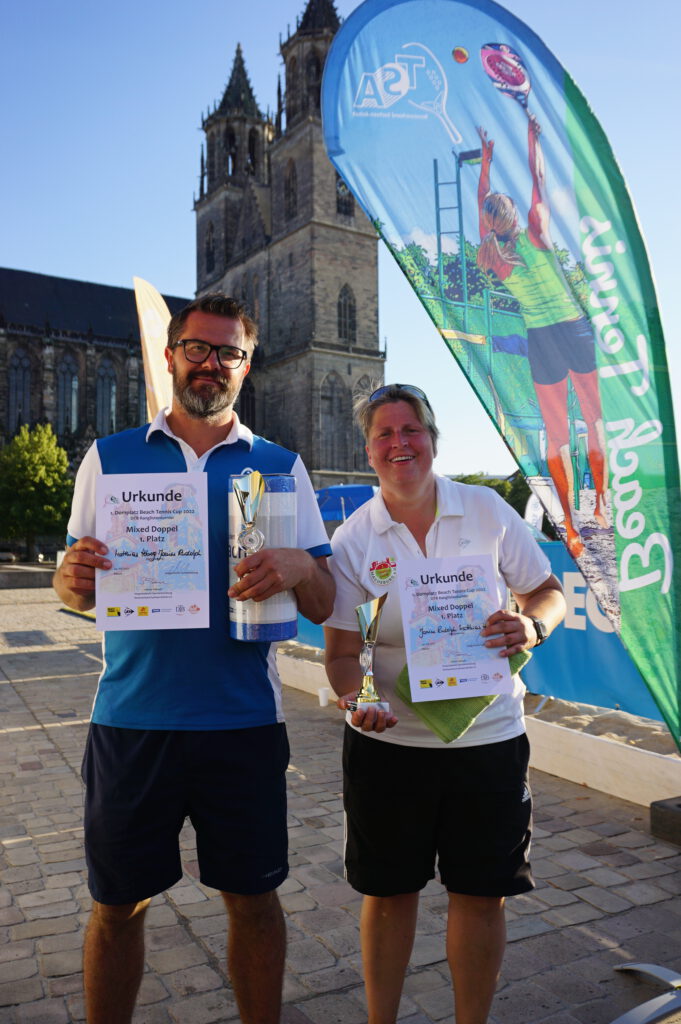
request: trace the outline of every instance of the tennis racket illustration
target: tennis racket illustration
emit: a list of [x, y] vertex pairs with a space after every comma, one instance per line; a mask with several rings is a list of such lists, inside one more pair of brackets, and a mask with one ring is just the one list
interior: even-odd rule
[[459, 145], [462, 141], [462, 136], [448, 115], [446, 108], [448, 93], [448, 84], [446, 75], [439, 61], [428, 47], [421, 43], [406, 43], [402, 49], [416, 48], [424, 54], [425, 62], [422, 68], [419, 68], [419, 82], [424, 84], [418, 86], [418, 99], [410, 98], [409, 103], [413, 106], [437, 117], [444, 127], [452, 143]]
[[529, 116], [528, 102], [531, 84], [528, 72], [520, 56], [516, 53], [506, 44], [488, 43], [481, 48], [480, 55], [483, 68], [497, 89], [516, 100]]

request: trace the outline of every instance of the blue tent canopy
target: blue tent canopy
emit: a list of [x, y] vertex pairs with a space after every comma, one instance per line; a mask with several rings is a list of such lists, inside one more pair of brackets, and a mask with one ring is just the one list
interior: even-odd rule
[[374, 496], [374, 488], [370, 485], [352, 485], [348, 484], [330, 486], [316, 491], [317, 501], [324, 521], [344, 521], [353, 511]]

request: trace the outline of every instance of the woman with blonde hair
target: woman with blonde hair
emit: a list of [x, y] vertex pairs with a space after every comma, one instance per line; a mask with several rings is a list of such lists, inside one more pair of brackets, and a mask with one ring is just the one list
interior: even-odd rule
[[[432, 472], [438, 432], [428, 399], [418, 387], [396, 384], [380, 387], [357, 402], [355, 415], [364, 433], [369, 461], [379, 480], [380, 491], [346, 520], [333, 535], [330, 567], [336, 583], [335, 609], [325, 625], [327, 675], [343, 709], [355, 698], [362, 679], [359, 656], [362, 645], [355, 608], [385, 593], [373, 664], [376, 686], [391, 712], [364, 705], [347, 714], [343, 757], [346, 824], [345, 864], [347, 881], [364, 896], [360, 920], [361, 945], [369, 1024], [394, 1024], [414, 939], [420, 892], [438, 870], [448, 896], [446, 951], [454, 988], [457, 1024], [484, 1024], [488, 1017], [505, 945], [504, 900], [533, 888], [528, 858], [531, 830], [531, 798], [527, 781], [528, 747], [523, 718], [523, 684], [516, 674], [512, 692], [498, 695], [452, 740], [441, 739], [397, 694], [397, 682], [407, 660], [396, 574], [402, 559], [490, 555], [494, 569], [494, 610], [480, 631], [483, 643], [504, 658], [541, 644], [564, 616], [562, 589], [526, 525], [492, 488], [464, 485]], [[507, 586], [514, 594], [520, 611], [507, 611]]]

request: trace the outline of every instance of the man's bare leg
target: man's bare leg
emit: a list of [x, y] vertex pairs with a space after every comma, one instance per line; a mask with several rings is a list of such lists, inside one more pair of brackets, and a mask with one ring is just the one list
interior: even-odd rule
[[456, 1017], [457, 1024], [486, 1024], [495, 992], [504, 952], [506, 939], [504, 898], [481, 897], [449, 893], [449, 902], [447, 937], [447, 956], [454, 986]]
[[397, 1017], [405, 975], [414, 941], [418, 908], [419, 892], [386, 897], [364, 896], [360, 920], [361, 945], [369, 1024], [394, 1024]]
[[534, 384], [535, 390], [546, 429], [547, 453], [547, 465], [559, 498], [564, 517], [564, 524], [568, 549], [573, 557], [579, 557], [583, 552], [584, 546], [573, 520], [574, 506], [574, 486], [573, 471], [570, 454], [568, 413], [567, 408], [567, 378], [553, 384], [547, 385]]
[[91, 916], [87, 927], [84, 949], [84, 983], [87, 1024], [130, 1024], [144, 968], [144, 919], [149, 900], [118, 906], [105, 905], [94, 901]]
[[253, 895], [222, 894], [229, 915], [228, 946], [227, 957], [229, 974], [243, 1024], [278, 1024], [280, 1019], [286, 944], [286, 931], [283, 913], [276, 892]]
[[607, 507], [608, 469], [607, 446], [601, 406], [597, 370], [587, 374], [570, 373], [588, 430], [587, 447], [587, 455], [592, 474], [594, 488], [596, 495], [594, 517], [601, 528], [608, 528]]

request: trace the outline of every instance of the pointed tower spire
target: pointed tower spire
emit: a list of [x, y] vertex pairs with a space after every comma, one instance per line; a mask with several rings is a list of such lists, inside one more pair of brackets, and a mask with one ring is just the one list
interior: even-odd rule
[[329, 30], [335, 33], [341, 24], [333, 0], [308, 0], [307, 6], [297, 27], [298, 34], [316, 33], [325, 30]]
[[226, 88], [220, 104], [217, 109], [219, 113], [238, 112], [251, 117], [261, 118], [262, 114], [258, 108], [246, 68], [240, 43], [238, 43], [229, 81]]

